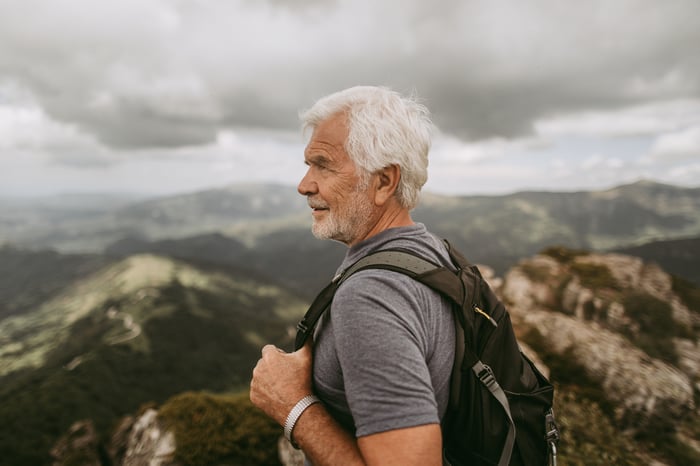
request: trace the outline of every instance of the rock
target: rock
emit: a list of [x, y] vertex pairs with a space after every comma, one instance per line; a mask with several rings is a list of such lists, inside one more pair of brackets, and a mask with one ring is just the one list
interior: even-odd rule
[[693, 388], [688, 377], [673, 366], [651, 358], [619, 335], [598, 326], [583, 323], [569, 316], [530, 309], [523, 317], [524, 323], [538, 330], [553, 352], [564, 357], [573, 358], [572, 364], [582, 367], [586, 376], [600, 384], [607, 399], [615, 405], [615, 418], [626, 428], [636, 431], [643, 431], [665, 427], [672, 428], [676, 421], [694, 410]]
[[99, 443], [93, 423], [89, 420], [83, 420], [74, 423], [69, 429], [67, 433], [58, 440], [50, 452], [51, 455], [54, 460], [52, 465], [57, 466], [79, 464], [82, 466], [101, 466], [99, 455]]
[[542, 345], [549, 355], [571, 359], [572, 370], [579, 367], [587, 378], [599, 384], [606, 399], [613, 404], [616, 418], [620, 425], [634, 432], [651, 431], [657, 429], [674, 429], [677, 421], [695, 410], [693, 391], [697, 384], [700, 359], [697, 342], [680, 338], [673, 338], [673, 343], [679, 358], [678, 367], [650, 357], [627, 338], [616, 331], [636, 335], [640, 324], [626, 313], [622, 304], [624, 293], [646, 293], [670, 304], [674, 320], [683, 325], [692, 325], [694, 316], [673, 293], [671, 277], [654, 264], [646, 264], [639, 259], [616, 254], [591, 254], [576, 257], [574, 262], [604, 266], [609, 270], [616, 283], [598, 290], [586, 288], [569, 266], [547, 257], [538, 256], [522, 262], [507, 274], [501, 290], [519, 334], [527, 334], [528, 329], [536, 329], [543, 337]]
[[179, 466], [179, 464], [173, 461], [173, 455], [176, 447], [173, 433], [165, 430], [158, 418], [157, 411], [153, 409], [147, 409], [134, 423], [128, 438], [126, 452], [121, 466]]
[[287, 439], [282, 436], [279, 440], [278, 443], [279, 458], [283, 466], [304, 466], [304, 454], [300, 450], [296, 450]]
[[126, 416], [120, 420], [113, 432], [110, 441], [107, 452], [114, 465], [120, 465], [122, 464], [127, 451], [129, 440], [129, 436], [133, 427], [135, 420], [134, 416]]

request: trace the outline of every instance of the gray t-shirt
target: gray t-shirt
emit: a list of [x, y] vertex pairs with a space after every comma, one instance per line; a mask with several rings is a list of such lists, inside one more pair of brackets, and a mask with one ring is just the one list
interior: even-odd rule
[[[319, 325], [315, 339], [313, 377], [316, 391], [333, 417], [358, 437], [389, 430], [440, 422], [447, 406], [455, 343], [455, 326], [449, 302], [431, 289], [407, 276], [397, 272], [373, 269], [355, 273], [338, 289], [330, 310]], [[453, 268], [444, 245], [421, 224], [389, 229], [349, 248], [339, 272], [371, 252], [389, 248], [399, 248], [417, 253], [432, 262]]]

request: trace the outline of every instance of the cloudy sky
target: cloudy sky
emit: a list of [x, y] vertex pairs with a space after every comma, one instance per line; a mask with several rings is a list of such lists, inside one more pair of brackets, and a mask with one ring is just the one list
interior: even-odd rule
[[161, 195], [249, 181], [270, 181], [295, 184], [304, 171], [302, 152], [305, 141], [299, 129], [298, 112], [329, 92], [360, 84], [385, 85], [405, 93], [416, 92], [430, 109], [438, 129], [431, 154], [429, 190], [442, 193], [503, 193], [526, 189], [567, 190], [605, 188], [643, 178], [687, 186], [700, 186], [700, 3], [696, 0], [589, 0], [585, 1], [529, 0], [0, 0], [0, 195], [24, 196], [60, 193], [131, 192]]

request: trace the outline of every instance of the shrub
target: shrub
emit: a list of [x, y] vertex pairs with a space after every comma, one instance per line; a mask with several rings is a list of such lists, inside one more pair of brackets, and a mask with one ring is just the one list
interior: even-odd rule
[[622, 303], [628, 316], [636, 321], [639, 326], [639, 333], [635, 335], [628, 331], [626, 333], [635, 343], [649, 355], [673, 364], [677, 364], [678, 358], [672, 338], [678, 335], [680, 327], [673, 318], [671, 305], [647, 293], [633, 292], [623, 296]]
[[610, 270], [607, 266], [600, 264], [596, 264], [581, 262], [575, 262], [570, 265], [571, 271], [578, 276], [583, 286], [595, 290], [606, 288], [617, 289], [621, 288], [613, 276]]
[[700, 287], [689, 281], [677, 276], [672, 275], [672, 290], [690, 310], [697, 313], [700, 312]]
[[587, 255], [590, 253], [584, 250], [572, 249], [562, 246], [552, 246], [546, 248], [539, 253], [553, 258], [559, 262], [565, 264], [573, 262], [574, 259], [578, 257]]
[[530, 279], [535, 282], [546, 283], [550, 277], [549, 268], [545, 266], [532, 264], [533, 263], [524, 262], [519, 265], [520, 270]]
[[637, 458], [636, 453], [638, 446], [633, 444], [632, 440], [620, 433], [611, 420], [604, 412], [599, 404], [582, 395], [576, 387], [557, 384], [555, 392], [555, 413], [561, 432], [561, 438], [559, 446], [559, 466], [604, 466], [611, 465], [640, 466], [646, 463]]
[[175, 459], [187, 466], [200, 466], [216, 464], [234, 464], [243, 466], [264, 465], [279, 465], [277, 442], [282, 433], [281, 427], [267, 417], [249, 401], [247, 393], [232, 395], [220, 395], [204, 393], [185, 392], [170, 399], [160, 408], [159, 415], [168, 428], [173, 429], [176, 441]]

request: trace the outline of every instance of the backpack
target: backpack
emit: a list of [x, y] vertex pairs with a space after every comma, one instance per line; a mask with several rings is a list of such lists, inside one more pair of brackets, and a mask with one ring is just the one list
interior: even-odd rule
[[382, 250], [365, 256], [336, 277], [320, 292], [297, 327], [295, 349], [301, 348], [324, 312], [329, 308], [336, 290], [353, 273], [370, 268], [386, 269], [405, 274], [439, 292], [452, 302], [456, 323], [456, 345], [448, 408], [442, 420], [443, 452], [443, 463], [450, 466], [513, 465], [556, 465], [556, 448], [560, 434], [553, 415], [553, 386], [520, 350], [512, 326], [508, 312], [476, 268], [445, 241], [451, 259], [457, 271], [438, 266], [407, 251], [396, 249]]

